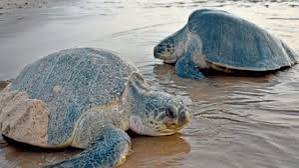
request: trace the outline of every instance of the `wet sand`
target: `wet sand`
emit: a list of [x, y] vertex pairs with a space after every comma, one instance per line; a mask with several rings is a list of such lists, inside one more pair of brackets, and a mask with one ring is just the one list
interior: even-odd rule
[[[192, 168], [203, 167], [217, 167], [226, 168], [241, 167], [245, 168], [258, 167], [280, 167], [293, 168], [298, 167], [299, 161], [299, 73], [299, 66], [272, 74], [260, 77], [245, 77], [211, 76], [200, 81], [194, 81], [180, 78], [175, 75], [173, 66], [163, 64], [152, 57], [153, 46], [166, 36], [176, 31], [184, 25], [191, 11], [201, 8], [213, 8], [226, 10], [251, 21], [261, 26], [282, 39], [299, 54], [299, 17], [297, 1], [195, 1], [191, 0], [181, 1], [167, 0], [162, 2], [157, 0], [147, 1], [140, 0], [126, 1], [105, 1], [90, 0], [80, 1], [74, 5], [59, 7], [20, 9], [15, 9], [0, 15], [0, 81], [14, 78], [25, 65], [50, 53], [66, 48], [86, 46], [104, 48], [116, 51], [122, 56], [128, 58], [137, 65], [141, 72], [156, 90], [163, 90], [181, 97], [187, 102], [193, 117], [191, 124], [179, 133], [173, 136], [161, 137], [151, 137], [133, 136], [133, 152], [122, 167], [188, 167]], [[70, 157], [80, 151], [69, 149], [57, 152], [49, 151], [33, 151], [17, 148], [2, 141], [0, 152], [0, 167], [40, 167]]]

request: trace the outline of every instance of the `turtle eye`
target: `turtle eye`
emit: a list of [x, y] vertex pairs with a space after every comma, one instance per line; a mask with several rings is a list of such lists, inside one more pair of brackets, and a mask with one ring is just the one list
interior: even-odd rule
[[170, 118], [175, 118], [176, 116], [174, 111], [172, 110], [174, 109], [168, 108], [166, 110], [166, 116]]

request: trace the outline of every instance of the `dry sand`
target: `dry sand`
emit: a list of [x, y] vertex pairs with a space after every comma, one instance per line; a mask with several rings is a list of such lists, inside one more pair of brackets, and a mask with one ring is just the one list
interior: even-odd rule
[[25, 8], [38, 8], [47, 7], [56, 3], [63, 0], [0, 0], [0, 9], [8, 9]]

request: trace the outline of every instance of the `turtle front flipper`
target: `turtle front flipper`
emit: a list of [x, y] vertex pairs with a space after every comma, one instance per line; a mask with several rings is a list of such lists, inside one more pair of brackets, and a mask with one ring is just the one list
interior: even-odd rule
[[193, 62], [191, 57], [191, 53], [187, 52], [186, 54], [177, 61], [175, 66], [176, 74], [181, 77], [184, 78], [196, 79], [199, 80], [205, 78], [204, 74], [200, 71], [199, 67]]
[[103, 127], [102, 129], [95, 138], [94, 141], [89, 144], [88, 148], [79, 154], [69, 159], [53, 165], [46, 166], [46, 168], [105, 168], [115, 167], [123, 162], [128, 154], [130, 150], [131, 144], [130, 138], [127, 133], [120, 129], [110, 124]]

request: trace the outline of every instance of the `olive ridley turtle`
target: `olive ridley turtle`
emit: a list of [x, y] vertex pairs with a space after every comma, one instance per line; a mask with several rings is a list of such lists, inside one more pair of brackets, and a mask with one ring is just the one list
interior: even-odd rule
[[25, 67], [19, 75], [0, 94], [0, 128], [4, 136], [15, 141], [44, 148], [62, 148], [70, 146], [84, 149], [81, 153], [69, 159], [47, 167], [71, 167], [90, 168], [115, 167], [123, 162], [130, 150], [131, 144], [130, 138], [125, 131], [129, 129], [139, 134], [153, 136], [172, 135], [188, 124], [190, 118], [187, 108], [180, 98], [163, 92], [151, 90], [149, 86], [134, 66], [129, 64], [112, 52], [90, 48], [74, 48], [60, 51], [43, 58]]
[[252, 23], [225, 11], [219, 10], [201, 9], [193, 12], [190, 16], [186, 25], [181, 29], [172, 35], [160, 42], [154, 49], [154, 57], [164, 60], [165, 63], [175, 64], [176, 73], [179, 76], [187, 78], [200, 79], [204, 77], [203, 72], [223, 72], [233, 74], [262, 74], [283, 68], [292, 66], [298, 62], [298, 55], [283, 42], [263, 29]]

